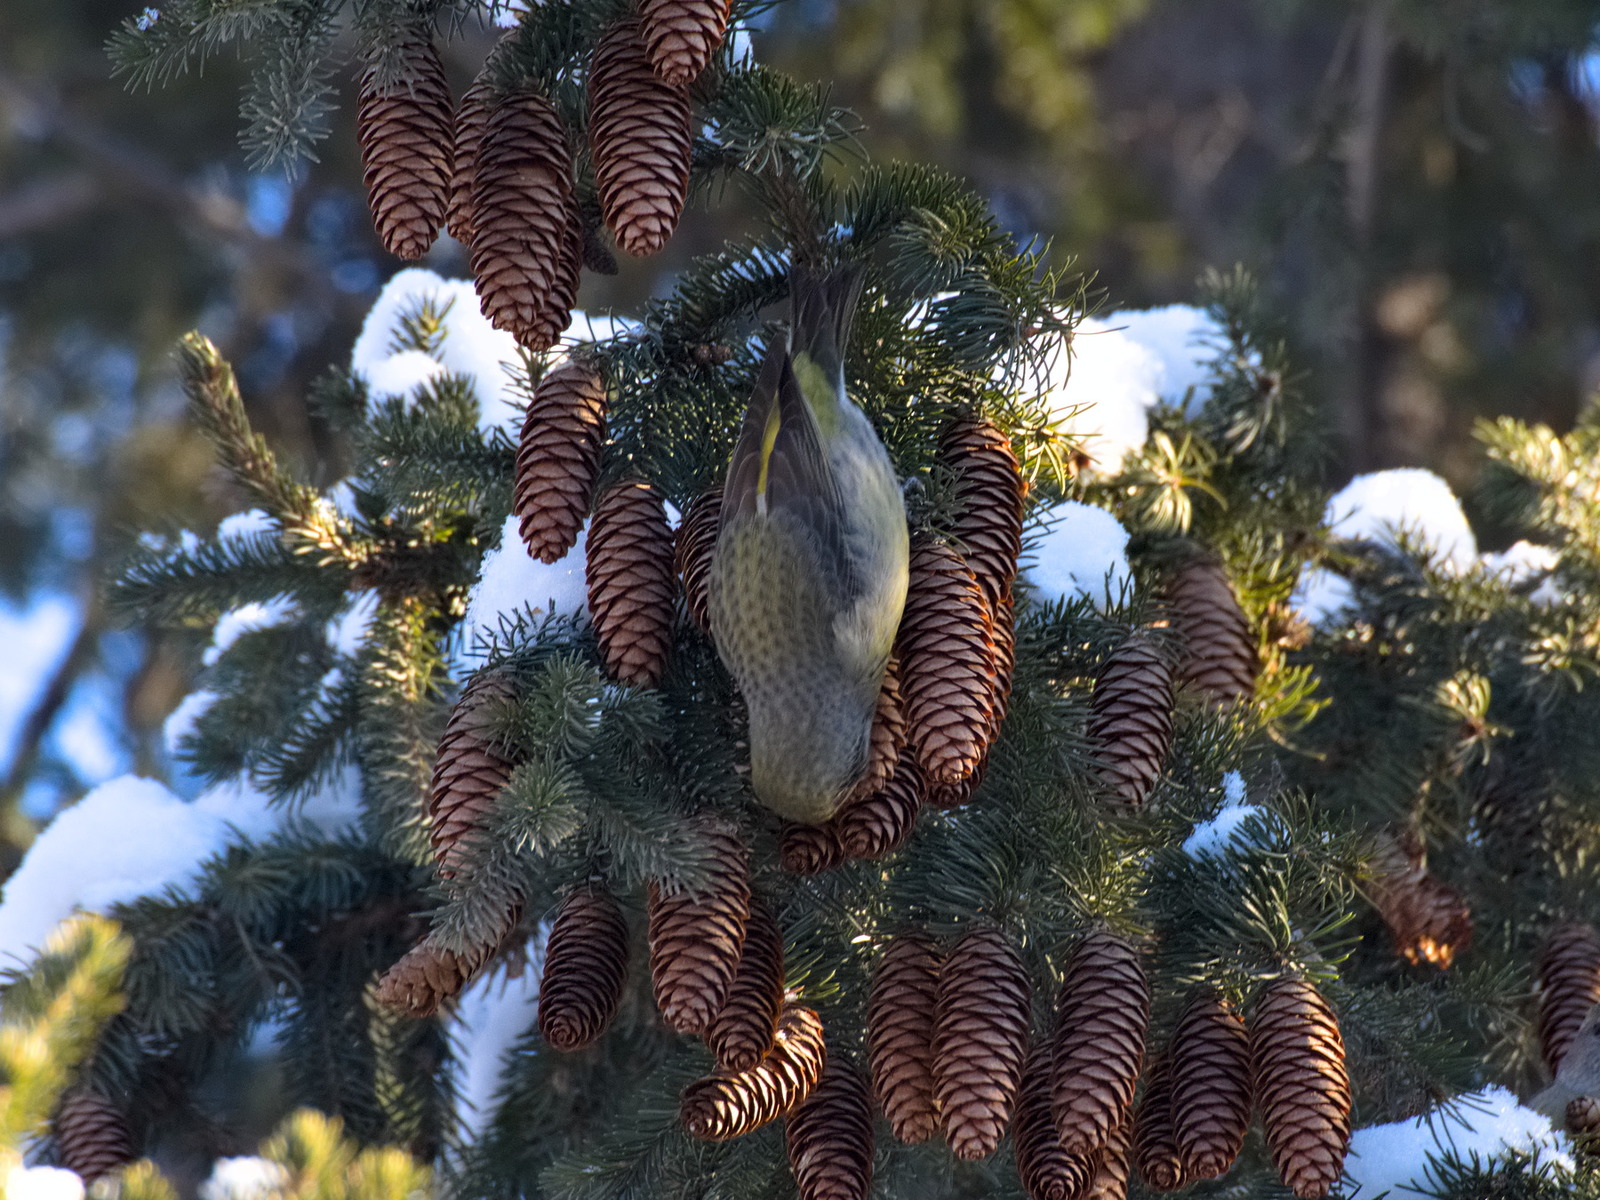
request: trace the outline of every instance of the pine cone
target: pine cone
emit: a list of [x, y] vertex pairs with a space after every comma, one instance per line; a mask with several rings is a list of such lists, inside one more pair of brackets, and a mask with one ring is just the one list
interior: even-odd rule
[[522, 345], [533, 351], [549, 350], [569, 323], [580, 279], [581, 231], [574, 194], [571, 158], [564, 128], [550, 101], [535, 91], [523, 91], [503, 98], [491, 111], [473, 174], [471, 267], [483, 313], [495, 327], [511, 332]]
[[892, 939], [873, 978], [867, 1017], [867, 1046], [874, 1091], [897, 1139], [908, 1144], [927, 1141], [938, 1129], [938, 1114], [934, 1099], [933, 1042], [941, 954], [934, 942], [921, 934], [905, 933]]
[[1209, 559], [1196, 557], [1178, 569], [1169, 586], [1167, 597], [1175, 625], [1186, 647], [1180, 681], [1192, 687], [1213, 702], [1224, 705], [1252, 697], [1258, 666], [1255, 640], [1222, 564]]
[[870, 734], [868, 767], [856, 790], [857, 796], [866, 796], [883, 790], [896, 773], [906, 737], [906, 725], [898, 659], [891, 657], [887, 664], [875, 709]]
[[1159, 775], [1170, 746], [1173, 728], [1174, 685], [1171, 669], [1149, 631], [1135, 630], [1108, 656], [1097, 677], [1092, 698], [1089, 736], [1097, 748], [1099, 775], [1111, 796], [1128, 805], [1138, 807]]
[[956, 1157], [970, 1161], [986, 1157], [998, 1147], [1009, 1123], [1026, 1055], [1031, 1016], [1031, 990], [1027, 972], [1007, 938], [995, 928], [979, 926], [959, 940], [940, 968], [934, 1032], [934, 1064], [935, 1098], [947, 1138]]
[[607, 395], [605, 380], [591, 362], [570, 359], [546, 373], [535, 388], [523, 425], [516, 459], [512, 508], [519, 519], [519, 531], [531, 555], [548, 564], [558, 561], [573, 547], [590, 507], [605, 438]]
[[820, 825], [784, 824], [780, 835], [779, 856], [782, 867], [791, 873], [808, 876], [819, 874], [837, 866], [847, 858], [842, 842], [832, 821]]
[[[481, 947], [466, 955], [442, 948], [425, 938], [388, 969], [378, 982], [376, 999], [385, 1007], [408, 1016], [423, 1018], [434, 1015], [445, 1002], [456, 998], [487, 962], [497, 945]], [[512, 913], [507, 925], [507, 933], [516, 923], [519, 913]]]
[[1565, 1110], [1566, 1128], [1572, 1137], [1575, 1149], [1581, 1154], [1588, 1157], [1600, 1155], [1600, 1100], [1586, 1096], [1578, 1096], [1569, 1101]]
[[656, 687], [664, 673], [672, 639], [673, 565], [672, 534], [660, 496], [650, 484], [637, 480], [626, 480], [609, 488], [597, 503], [587, 542], [587, 577], [590, 614], [606, 669], [619, 681], [643, 687]]
[[1114, 1132], [1099, 1160], [1094, 1177], [1082, 1200], [1125, 1200], [1131, 1173], [1132, 1137], [1132, 1112]]
[[475, 674], [463, 689], [449, 717], [441, 739], [432, 776], [429, 812], [429, 832], [438, 871], [443, 879], [452, 879], [471, 853], [472, 844], [492, 818], [498, 795], [514, 767], [493, 737], [494, 721], [516, 699], [510, 676], [496, 670]]
[[1390, 931], [1396, 953], [1414, 964], [1423, 960], [1445, 969], [1451, 965], [1456, 954], [1468, 948], [1474, 933], [1470, 908], [1461, 894], [1426, 871], [1424, 841], [1413, 830], [1381, 835], [1372, 864], [1373, 876], [1370, 886], [1372, 898]]
[[487, 130], [492, 106], [492, 91], [486, 79], [480, 77], [464, 93], [456, 109], [453, 124], [453, 155], [446, 216], [446, 225], [452, 236], [465, 246], [470, 246], [473, 236], [472, 195], [476, 165]]
[[1134, 1155], [1141, 1179], [1150, 1190], [1157, 1192], [1173, 1192], [1189, 1183], [1177, 1143], [1173, 1123], [1171, 1070], [1166, 1060], [1157, 1058], [1152, 1062], [1135, 1121], [1133, 1139]]
[[118, 1171], [136, 1159], [126, 1117], [120, 1108], [98, 1091], [82, 1086], [67, 1090], [60, 1102], [54, 1124], [54, 1133], [61, 1165], [79, 1175], [86, 1188], [97, 1180]]
[[684, 87], [692, 82], [708, 64], [724, 38], [730, 14], [731, 0], [641, 0], [639, 9], [650, 62], [661, 79], [670, 84]]
[[926, 790], [922, 775], [910, 750], [900, 752], [898, 767], [889, 783], [876, 793], [847, 801], [832, 821], [847, 857], [859, 859], [874, 859], [883, 857], [899, 848], [914, 831]]
[[698, 895], [678, 885], [651, 884], [649, 895], [649, 936], [651, 969], [656, 1002], [668, 1026], [680, 1033], [703, 1035], [724, 1006], [738, 969], [750, 908], [750, 892], [747, 849], [736, 831], [708, 824], [706, 834], [708, 884]]
[[1325, 1196], [1341, 1176], [1350, 1136], [1351, 1091], [1336, 1014], [1310, 982], [1287, 977], [1269, 984], [1259, 1000], [1249, 1029], [1253, 1085], [1268, 1146], [1282, 1181], [1302, 1200]]
[[697, 497], [689, 506], [675, 534], [674, 553], [676, 570], [681, 581], [689, 616], [703, 633], [710, 634], [710, 620], [708, 586], [712, 557], [718, 536], [723, 492], [720, 484]]
[[606, 224], [613, 232], [620, 248], [631, 255], [642, 256], [660, 251], [676, 227], [687, 197], [693, 140], [688, 93], [683, 86], [664, 82], [652, 68], [637, 19], [625, 18], [612, 25], [597, 43], [588, 79], [590, 144], [598, 193]]
[[1137, 951], [1127, 941], [1100, 930], [1085, 937], [1068, 960], [1056, 1008], [1057, 1023], [1053, 1041], [1054, 1071], [1052, 1113], [1058, 1138], [1066, 1151], [1090, 1157], [1106, 1146], [1113, 1130], [1123, 1121], [1132, 1102], [1144, 1054], [1150, 1004], [1149, 985]]
[[538, 1024], [543, 1039], [558, 1050], [573, 1051], [594, 1043], [608, 1027], [620, 1003], [628, 959], [628, 932], [625, 917], [613, 896], [598, 887], [584, 887], [569, 893], [560, 906], [549, 933], [539, 993]]
[[814, 1011], [795, 1005], [784, 1005], [774, 1048], [757, 1066], [742, 1072], [720, 1070], [687, 1086], [680, 1100], [680, 1119], [691, 1136], [705, 1141], [722, 1141], [745, 1135], [794, 1109], [811, 1094], [822, 1074], [827, 1056], [821, 1020]]
[[1025, 485], [1008, 436], [993, 422], [985, 418], [959, 418], [946, 431], [940, 443], [940, 457], [956, 476], [953, 491], [955, 515], [948, 532], [965, 551], [964, 558], [991, 605], [999, 606], [1010, 599], [1021, 548]]
[[707, 1029], [705, 1040], [723, 1070], [742, 1071], [753, 1067], [773, 1048], [785, 987], [784, 947], [782, 931], [764, 906], [752, 900], [746, 926], [739, 964], [725, 1003]]
[[931, 785], [954, 785], [971, 776], [983, 757], [991, 725], [994, 688], [994, 648], [987, 605], [975, 580], [958, 555], [947, 546], [922, 534], [913, 541], [910, 565], [910, 588], [899, 632], [899, 651], [908, 738]]
[[420, 32], [409, 36], [399, 50], [401, 78], [381, 88], [376, 65], [368, 67], [362, 76], [357, 121], [364, 180], [376, 229], [389, 252], [405, 260], [420, 259], [432, 244], [445, 218], [452, 170], [453, 116], [449, 87], [440, 59], [430, 39]]
[[830, 1052], [819, 1083], [788, 1119], [786, 1134], [788, 1158], [802, 1200], [865, 1200], [870, 1192], [874, 1161], [874, 1121], [867, 1086], [855, 1066], [841, 1056]]
[[1018, 1173], [1029, 1200], [1077, 1200], [1087, 1189], [1094, 1174], [1095, 1160], [1064, 1152], [1056, 1137], [1050, 1112], [1051, 1064], [1048, 1044], [1033, 1048], [1026, 1065], [1012, 1123], [1011, 1132]]
[[1205, 992], [1192, 999], [1180, 1017], [1170, 1046], [1172, 1125], [1187, 1178], [1217, 1178], [1227, 1173], [1240, 1152], [1248, 1129], [1251, 1107], [1249, 1039], [1243, 1020], [1223, 998]]
[[1538, 964], [1539, 1002], [1539, 1034], [1545, 1063], [1553, 1074], [1557, 1071], [1568, 1047], [1590, 1009], [1600, 1000], [1600, 936], [1589, 924], [1573, 922], [1557, 927], [1545, 942]]
[[991, 743], [998, 738], [1004, 719], [1008, 712], [1014, 676], [1016, 644], [1014, 599], [1008, 596], [990, 606], [991, 630], [994, 643], [994, 657], [995, 679], [991, 700], [992, 714], [987, 739]]

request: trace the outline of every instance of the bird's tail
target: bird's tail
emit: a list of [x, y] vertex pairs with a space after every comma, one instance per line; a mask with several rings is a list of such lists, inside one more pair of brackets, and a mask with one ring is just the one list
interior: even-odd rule
[[863, 281], [861, 269], [853, 264], [822, 273], [805, 266], [796, 266], [791, 273], [791, 295], [793, 310], [789, 347], [792, 355], [807, 354], [832, 379], [842, 380], [844, 354]]

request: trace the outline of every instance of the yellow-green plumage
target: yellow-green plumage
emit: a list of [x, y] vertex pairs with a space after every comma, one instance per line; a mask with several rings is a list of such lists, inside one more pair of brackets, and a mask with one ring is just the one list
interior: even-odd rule
[[796, 270], [791, 285], [795, 314], [787, 346], [775, 345], [769, 354], [732, 458], [709, 582], [712, 628], [719, 652], [742, 690], [750, 715], [751, 779], [758, 800], [789, 819], [814, 824], [828, 819], [865, 770], [873, 711], [904, 604], [907, 584], [908, 540], [904, 507], [890, 459], [870, 423], [845, 394], [841, 355], [859, 286], [854, 275], [815, 276]]

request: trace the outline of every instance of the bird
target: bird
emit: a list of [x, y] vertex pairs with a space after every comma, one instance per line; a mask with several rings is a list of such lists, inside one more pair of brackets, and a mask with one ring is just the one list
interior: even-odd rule
[[708, 584], [713, 641], [746, 702], [749, 718], [750, 782], [756, 801], [793, 822], [818, 825], [832, 816], [866, 770], [874, 709], [906, 600], [910, 541], [904, 501], [889, 454], [871, 423], [847, 394], [843, 360], [863, 278], [851, 267], [825, 272], [798, 266], [791, 271], [792, 318], [787, 338], [772, 339], [731, 457]]
[[1529, 1106], [1549, 1117], [1557, 1129], [1565, 1128], [1568, 1105], [1580, 1098], [1600, 1099], [1600, 1004], [1595, 1004], [1588, 1012], [1564, 1052], [1552, 1083], [1529, 1101]]

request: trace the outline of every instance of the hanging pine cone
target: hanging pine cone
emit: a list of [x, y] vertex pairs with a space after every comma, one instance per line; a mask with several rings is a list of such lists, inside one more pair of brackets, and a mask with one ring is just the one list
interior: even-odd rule
[[744, 1135], [791, 1111], [809, 1096], [823, 1073], [826, 1057], [822, 1021], [812, 1009], [786, 1004], [780, 1017], [774, 1049], [756, 1066], [741, 1072], [720, 1070], [687, 1086], [680, 1099], [680, 1119], [691, 1136], [701, 1140], [722, 1141]]
[[1600, 1000], [1600, 935], [1589, 924], [1573, 922], [1557, 927], [1545, 942], [1538, 964], [1539, 1002], [1539, 1034], [1545, 1063], [1553, 1074], [1557, 1071], [1568, 1047], [1590, 1009]]
[[692, 620], [703, 633], [710, 633], [708, 582], [712, 557], [719, 529], [723, 493], [720, 484], [699, 496], [689, 506], [675, 535], [674, 554], [676, 571], [682, 583], [687, 609]]
[[895, 775], [906, 738], [906, 725], [898, 659], [891, 657], [887, 664], [875, 709], [870, 734], [868, 767], [855, 792], [859, 796], [870, 795], [882, 790]]
[[1224, 705], [1252, 697], [1258, 666], [1255, 640], [1222, 564], [1210, 559], [1194, 558], [1178, 569], [1169, 586], [1167, 596], [1175, 625], [1185, 644], [1181, 680], [1215, 703]]
[[1125, 1200], [1131, 1174], [1132, 1134], [1132, 1113], [1113, 1133], [1100, 1159], [1088, 1190], [1084, 1193], [1083, 1200]]
[[1172, 742], [1174, 687], [1171, 668], [1149, 631], [1135, 630], [1108, 656], [1100, 671], [1093, 690], [1089, 735], [1095, 747], [1100, 779], [1112, 797], [1130, 806], [1139, 807], [1158, 776]]
[[849, 800], [832, 821], [846, 856], [858, 859], [874, 859], [883, 857], [899, 848], [914, 831], [926, 790], [922, 775], [911, 752], [907, 749], [901, 751], [897, 769], [888, 784], [874, 794]]
[[579, 281], [582, 233], [574, 194], [571, 158], [564, 128], [550, 101], [535, 91], [522, 91], [503, 98], [491, 111], [473, 172], [471, 268], [483, 313], [495, 327], [512, 333], [522, 345], [533, 351], [549, 350], [569, 323]]
[[584, 887], [569, 893], [560, 906], [549, 933], [539, 993], [538, 1024], [543, 1039], [558, 1050], [571, 1051], [593, 1044], [608, 1027], [620, 1003], [628, 956], [628, 932], [625, 917], [613, 896], [598, 887]]
[[892, 939], [874, 975], [867, 1014], [867, 1046], [874, 1091], [896, 1138], [909, 1144], [927, 1141], [938, 1129], [938, 1112], [934, 1101], [933, 1044], [941, 953], [931, 939], [917, 933], [903, 933]]
[[991, 743], [998, 738], [1004, 719], [1008, 712], [1014, 676], [1016, 643], [1015, 624], [1015, 603], [1013, 597], [1008, 596], [990, 606], [991, 628], [994, 645], [994, 659], [995, 679], [991, 701], [991, 717], [987, 740]]
[[667, 83], [652, 68], [637, 19], [625, 18], [612, 25], [597, 43], [588, 79], [590, 144], [602, 214], [622, 250], [641, 257], [660, 251], [675, 230], [687, 197], [693, 140], [688, 93], [684, 86]]
[[870, 1192], [874, 1159], [874, 1121], [867, 1087], [857, 1068], [842, 1056], [830, 1052], [820, 1082], [787, 1120], [786, 1138], [788, 1158], [802, 1200], [865, 1200]]
[[1011, 1128], [1013, 1146], [1019, 1176], [1029, 1200], [1077, 1200], [1087, 1189], [1096, 1169], [1094, 1159], [1065, 1153], [1056, 1137], [1050, 1112], [1051, 1068], [1049, 1048], [1045, 1045], [1033, 1048], [1025, 1068]]
[[1134, 1124], [1133, 1151], [1141, 1179], [1150, 1190], [1157, 1192], [1173, 1192], [1189, 1183], [1174, 1132], [1172, 1104], [1172, 1078], [1169, 1064], [1162, 1058], [1152, 1062]]
[[1131, 1106], [1144, 1054], [1151, 991], [1138, 954], [1132, 945], [1109, 932], [1097, 931], [1086, 936], [1068, 959], [1056, 1007], [1056, 1028], [1053, 1041], [1054, 1069], [1052, 1113], [1058, 1138], [1066, 1151], [1090, 1157], [1102, 1149]]
[[643, 34], [652, 67], [663, 81], [678, 86], [687, 86], [701, 73], [722, 43], [730, 17], [731, 0], [641, 0], [639, 7]]
[[1351, 1091], [1336, 1014], [1310, 982], [1288, 977], [1268, 985], [1257, 1004], [1249, 1030], [1253, 1086], [1267, 1143], [1281, 1179], [1302, 1200], [1325, 1196], [1341, 1176], [1350, 1136]]
[[783, 935], [766, 907], [752, 900], [737, 971], [724, 1004], [707, 1029], [705, 1039], [720, 1068], [739, 1072], [754, 1067], [773, 1047], [784, 994], [785, 976]]
[[65, 1093], [58, 1108], [54, 1124], [54, 1133], [61, 1165], [79, 1175], [86, 1187], [101, 1178], [115, 1173], [136, 1159], [126, 1118], [121, 1109], [98, 1091], [85, 1087], [74, 1087]]
[[570, 359], [546, 373], [535, 388], [522, 428], [516, 460], [512, 509], [519, 519], [519, 531], [532, 556], [546, 563], [555, 563], [573, 547], [590, 506], [604, 443], [607, 400], [606, 381], [590, 361]]
[[1412, 829], [1381, 835], [1372, 863], [1371, 895], [1390, 932], [1396, 953], [1413, 964], [1423, 961], [1448, 969], [1456, 954], [1470, 946], [1473, 929], [1470, 907], [1461, 894], [1426, 871], [1424, 842]]
[[1186, 1177], [1197, 1179], [1216, 1178], [1226, 1174], [1241, 1151], [1248, 1128], [1251, 1109], [1249, 1038], [1242, 1018], [1221, 996], [1204, 992], [1191, 1000], [1178, 1020], [1170, 1046], [1172, 1124]]
[[934, 1031], [934, 1067], [935, 1099], [945, 1133], [956, 1157], [970, 1161], [986, 1157], [998, 1147], [1009, 1123], [1026, 1055], [1031, 1015], [1029, 977], [1013, 946], [998, 929], [980, 926], [960, 939], [940, 968]]
[[953, 785], [971, 776], [983, 757], [991, 722], [994, 687], [994, 649], [988, 607], [971, 572], [951, 548], [923, 534], [913, 539], [910, 564], [910, 586], [899, 633], [901, 680], [909, 741], [930, 785]]
[[724, 1005], [738, 969], [750, 908], [748, 851], [736, 831], [709, 823], [705, 828], [707, 883], [697, 894], [676, 885], [651, 884], [649, 892], [649, 936], [651, 969], [656, 1002], [668, 1026], [682, 1034], [703, 1035]]
[[376, 64], [368, 67], [362, 75], [357, 122], [364, 181], [376, 230], [389, 253], [410, 261], [424, 256], [445, 220], [452, 171], [453, 115], [449, 87], [440, 59], [429, 37], [419, 32], [407, 37], [396, 54], [399, 77], [382, 86]]
[[781, 866], [791, 873], [808, 876], [819, 874], [837, 866], [847, 859], [842, 842], [832, 821], [820, 825], [784, 824], [780, 835], [779, 854]]
[[487, 129], [492, 105], [492, 92], [486, 80], [480, 77], [464, 93], [456, 109], [453, 124], [453, 154], [446, 217], [446, 224], [450, 234], [465, 246], [470, 246], [473, 234], [472, 211], [472, 190], [477, 161]]
[[947, 429], [941, 440], [939, 455], [955, 476], [953, 495], [955, 513], [948, 532], [965, 551], [964, 558], [992, 606], [1010, 600], [1021, 548], [1025, 485], [1007, 434], [987, 418], [959, 418]]
[[650, 484], [637, 480], [626, 480], [610, 487], [597, 503], [587, 542], [587, 575], [589, 610], [606, 669], [619, 681], [643, 687], [656, 687], [664, 673], [672, 636], [673, 566], [672, 534], [660, 496]]
[[[481, 947], [466, 955], [442, 948], [425, 938], [388, 969], [378, 981], [376, 999], [385, 1007], [408, 1016], [422, 1018], [434, 1015], [445, 1002], [455, 999], [486, 963], [498, 944]], [[507, 933], [515, 925], [520, 913], [511, 913], [507, 923]]]
[[1565, 1122], [1568, 1132], [1572, 1135], [1574, 1146], [1581, 1154], [1592, 1157], [1600, 1154], [1600, 1099], [1584, 1096], [1578, 1096], [1569, 1101], [1565, 1110]]
[[509, 778], [514, 766], [494, 738], [494, 723], [507, 707], [515, 702], [515, 691], [509, 676], [497, 670], [476, 674], [463, 689], [447, 721], [432, 774], [429, 811], [429, 834], [440, 877], [452, 879], [469, 857], [474, 843], [491, 819], [498, 794]]

